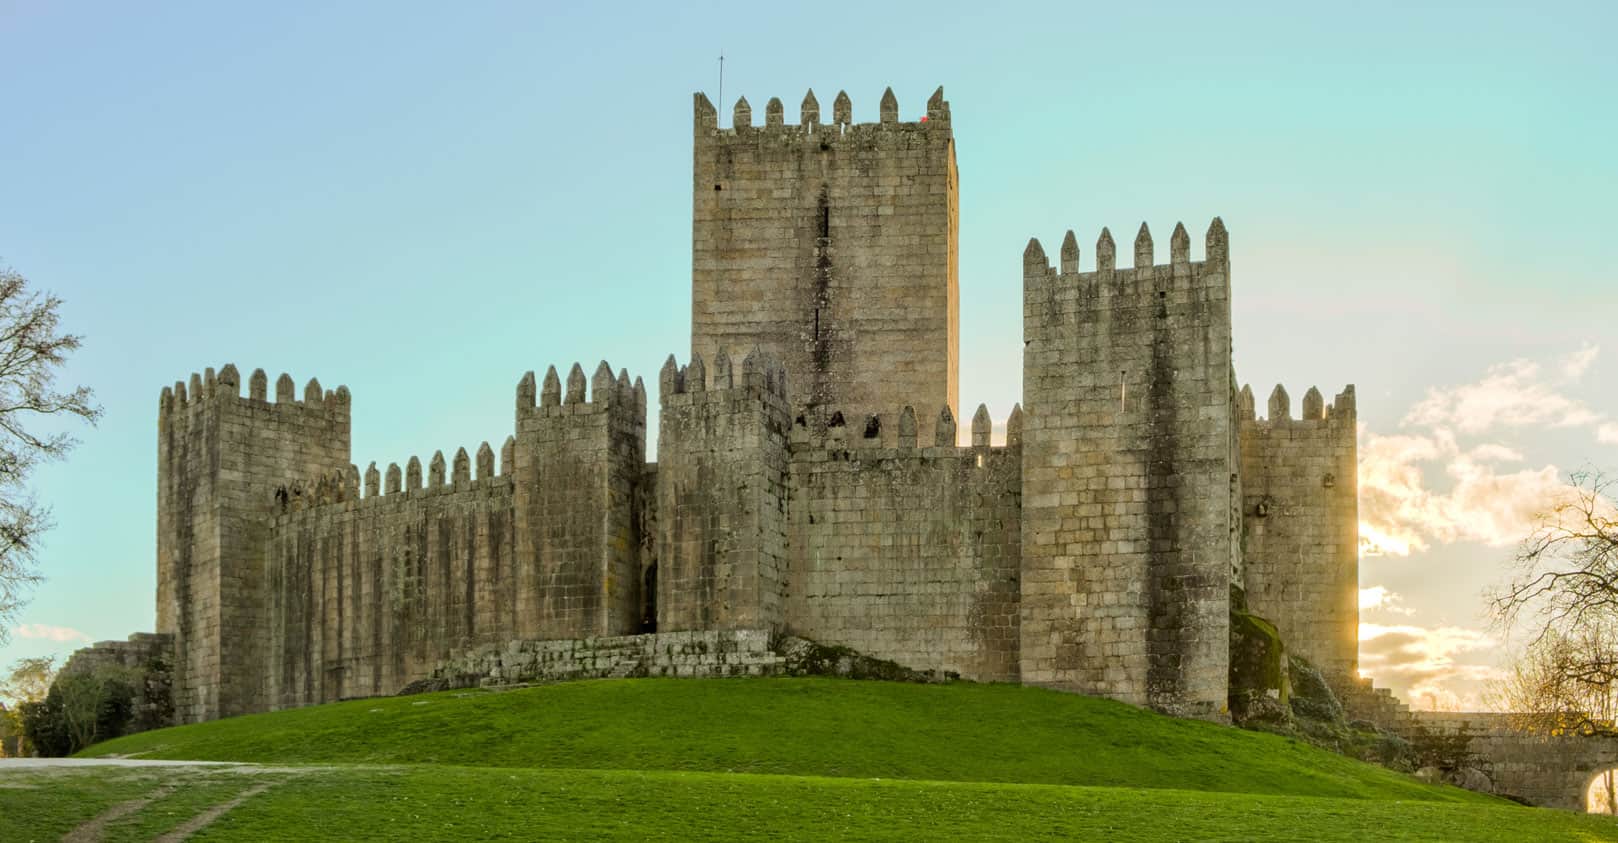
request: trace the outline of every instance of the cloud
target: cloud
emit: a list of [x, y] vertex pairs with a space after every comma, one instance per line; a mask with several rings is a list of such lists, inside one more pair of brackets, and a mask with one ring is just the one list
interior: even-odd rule
[[1533, 529], [1539, 516], [1564, 500], [1568, 492], [1556, 465], [1520, 466], [1526, 459], [1521, 451], [1500, 441], [1475, 442], [1484, 435], [1529, 428], [1590, 427], [1599, 441], [1618, 444], [1618, 423], [1564, 392], [1593, 366], [1600, 348], [1588, 343], [1548, 367], [1524, 358], [1493, 366], [1477, 382], [1433, 389], [1404, 416], [1401, 433], [1382, 435], [1360, 429], [1360, 484], [1361, 550], [1364, 555], [1408, 555], [1436, 544], [1467, 540], [1500, 547], [1520, 540]]
[[18, 638], [44, 640], [58, 642], [91, 641], [90, 636], [76, 629], [68, 627], [39, 624], [22, 624], [14, 627], [13, 632]]
[[1405, 689], [1406, 699], [1417, 707], [1436, 708], [1478, 707], [1477, 693], [1456, 691], [1458, 683], [1480, 683], [1502, 678], [1502, 670], [1491, 665], [1464, 662], [1457, 658], [1470, 654], [1488, 654], [1498, 643], [1481, 630], [1454, 626], [1426, 627], [1411, 625], [1388, 626], [1362, 622], [1360, 626], [1360, 672]]
[[1464, 433], [1481, 433], [1500, 428], [1533, 427], [1572, 427], [1593, 425], [1604, 420], [1604, 416], [1563, 392], [1563, 388], [1577, 382], [1593, 363], [1600, 348], [1589, 344], [1560, 360], [1552, 373], [1535, 361], [1520, 359], [1492, 366], [1480, 381], [1451, 387], [1429, 389], [1424, 399], [1411, 408], [1404, 421], [1407, 426], [1454, 429]]
[[[1500, 547], [1520, 540], [1532, 530], [1538, 517], [1568, 493], [1556, 466], [1503, 470], [1502, 463], [1521, 462], [1522, 454], [1501, 444], [1490, 443], [1463, 450], [1449, 431], [1440, 430], [1424, 435], [1379, 435], [1361, 431], [1359, 474], [1360, 488], [1361, 548], [1366, 555], [1405, 555], [1428, 548], [1434, 542], [1474, 541]], [[1444, 479], [1442, 485], [1428, 486], [1429, 477]]]
[[1414, 615], [1414, 610], [1401, 605], [1403, 596], [1380, 585], [1359, 589], [1359, 608], [1362, 613], [1368, 611], [1377, 610], [1400, 615]]

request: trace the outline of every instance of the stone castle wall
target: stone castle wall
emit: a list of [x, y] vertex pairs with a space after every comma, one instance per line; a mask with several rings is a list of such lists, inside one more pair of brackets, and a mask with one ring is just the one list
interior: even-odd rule
[[452, 649], [508, 639], [515, 624], [518, 598], [510, 456], [501, 475], [493, 474], [492, 458], [480, 458], [478, 474], [473, 478], [462, 450], [453, 474], [447, 477], [441, 452], [431, 463], [424, 486], [420, 462], [412, 457], [403, 481], [397, 464], [389, 468], [385, 494], [378, 494], [375, 465], [368, 472], [368, 496], [338, 482], [319, 483], [318, 492], [295, 495], [272, 524], [268, 572], [269, 648], [267, 665], [269, 708], [277, 709], [350, 697], [388, 694], [422, 676]]
[[788, 404], [795, 408], [829, 407], [857, 413], [896, 412], [903, 406], [957, 406], [958, 336], [958, 182], [949, 109], [940, 89], [927, 104], [925, 120], [902, 123], [891, 89], [883, 96], [878, 124], [855, 124], [847, 94], [837, 96], [831, 123], [823, 123], [812, 91], [803, 102], [798, 125], [785, 125], [780, 100], [769, 101], [763, 126], [754, 126], [745, 98], [735, 108], [732, 129], [719, 129], [716, 110], [703, 94], [696, 95], [693, 190], [692, 352], [711, 360], [720, 349], [738, 361], [756, 346], [783, 363], [792, 374]]
[[1353, 387], [1346, 388], [1328, 407], [1317, 389], [1311, 388], [1302, 402], [1302, 418], [1292, 418], [1290, 399], [1283, 387], [1277, 386], [1269, 399], [1268, 418], [1256, 418], [1251, 388], [1244, 387], [1238, 399], [1244, 538], [1244, 584], [1248, 609], [1274, 623], [1289, 651], [1306, 657], [1331, 677], [1344, 678], [1356, 676], [1358, 643], [1358, 547], [1356, 413]]
[[907, 406], [897, 420], [869, 419], [829, 426], [822, 432], [795, 425], [792, 445], [791, 564], [787, 626], [795, 634], [922, 670], [932, 670], [984, 681], [1014, 681], [1018, 675], [1018, 566], [1020, 558], [1021, 453], [1015, 419], [1008, 431], [1008, 447], [991, 447], [989, 413], [981, 409], [974, 424], [972, 446], [956, 446], [955, 424], [944, 409], [932, 440], [919, 442], [915, 413]]
[[1118, 269], [1110, 232], [1101, 232], [1094, 273], [1079, 273], [1079, 249], [1070, 231], [1061, 249], [1059, 267], [1051, 267], [1038, 241], [1031, 241], [1024, 257], [1024, 408], [1021, 612], [1021, 680], [1107, 696], [1178, 712], [1214, 716], [1226, 706], [1232, 545], [1233, 425], [1228, 247], [1222, 223], [1216, 219], [1208, 231], [1205, 262], [1191, 262], [1189, 237], [1181, 225], [1173, 234], [1168, 265], [1154, 265], [1152, 239], [1144, 224], [1135, 242], [1134, 269]]

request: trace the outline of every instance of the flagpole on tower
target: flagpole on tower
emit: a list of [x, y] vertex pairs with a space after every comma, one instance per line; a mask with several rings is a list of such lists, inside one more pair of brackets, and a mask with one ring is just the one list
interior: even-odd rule
[[718, 107], [721, 112], [724, 108], [723, 85], [723, 69], [724, 57], [721, 49], [718, 59]]

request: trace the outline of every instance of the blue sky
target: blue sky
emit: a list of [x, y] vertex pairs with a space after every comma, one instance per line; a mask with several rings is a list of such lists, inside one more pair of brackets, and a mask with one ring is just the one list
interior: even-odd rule
[[961, 177], [961, 403], [1004, 417], [1020, 393], [1020, 253], [1030, 235], [1053, 247], [1073, 227], [1087, 257], [1103, 224], [1126, 240], [1145, 219], [1163, 244], [1178, 219], [1197, 233], [1218, 213], [1231, 230], [1237, 372], [1258, 390], [1359, 387], [1367, 526], [1391, 552], [1365, 558], [1369, 668], [1381, 683], [1439, 704], [1472, 703], [1500, 657], [1481, 612], [1481, 590], [1501, 577], [1523, 515], [1557, 476], [1587, 463], [1618, 468], [1618, 282], [1614, 252], [1618, 67], [1608, 37], [1618, 20], [1612, 4], [1125, 4], [812, 4], [345, 4], [0, 3], [0, 260], [65, 299], [66, 327], [88, 337], [67, 375], [96, 389], [107, 415], [69, 460], [37, 476], [59, 522], [41, 559], [46, 575], [0, 663], [153, 626], [156, 395], [164, 384], [225, 361], [353, 390], [355, 462], [400, 461], [508, 435], [515, 384], [525, 370], [605, 358], [651, 381], [664, 356], [688, 347], [691, 92], [717, 93], [717, 54], [727, 55], [723, 115], [737, 96], [784, 99], [789, 115], [810, 86], [824, 103], [846, 88], [859, 121], [873, 121], [883, 87], [892, 85], [909, 120], [939, 83], [952, 103]]

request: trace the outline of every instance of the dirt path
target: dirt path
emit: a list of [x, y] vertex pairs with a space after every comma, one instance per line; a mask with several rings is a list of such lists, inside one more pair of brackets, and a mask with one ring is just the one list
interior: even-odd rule
[[163, 784], [144, 796], [118, 804], [74, 829], [62, 838], [65, 843], [95, 843], [102, 839], [105, 829], [108, 825], [143, 808], [147, 805], [172, 793], [178, 789], [178, 784]]
[[247, 800], [266, 791], [279, 782], [267, 781], [253, 786], [228, 801], [214, 806], [197, 815], [169, 833], [157, 838], [157, 843], [180, 843], [210, 825], [231, 810], [237, 807]]

